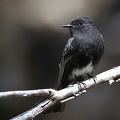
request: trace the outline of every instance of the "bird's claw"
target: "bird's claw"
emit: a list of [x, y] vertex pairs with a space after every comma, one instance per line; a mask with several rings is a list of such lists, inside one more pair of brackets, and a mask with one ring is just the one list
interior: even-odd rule
[[[85, 88], [86, 90], [86, 84], [85, 83], [77, 82], [78, 86], [78, 88], [80, 91], [80, 92], [84, 90]], [[83, 86], [82, 87], [82, 85], [83, 85]]]

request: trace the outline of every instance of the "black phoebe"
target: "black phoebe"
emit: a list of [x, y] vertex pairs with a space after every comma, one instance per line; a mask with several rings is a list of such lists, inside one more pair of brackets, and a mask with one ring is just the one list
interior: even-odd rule
[[65, 88], [66, 87], [70, 84], [83, 81], [88, 77], [92, 76], [93, 72], [94, 72], [96, 67], [102, 56], [104, 51], [104, 44], [103, 46], [104, 41], [102, 36], [99, 32], [94, 23], [93, 20], [88, 17], [84, 16], [74, 19], [70, 24], [64, 25], [62, 26], [65, 27], [69, 28], [71, 36], [66, 45], [63, 52], [62, 59], [59, 66], [59, 77], [58, 82], [57, 89]]
[[[93, 76], [93, 72], [94, 72], [96, 67], [100, 60], [104, 52], [104, 41], [102, 36], [96, 27], [93, 21], [93, 20], [88, 17], [84, 16], [76, 18], [69, 24], [65, 25], [62, 26], [69, 28], [71, 36], [66, 45], [63, 52], [62, 59], [59, 66], [59, 76], [58, 83], [56, 88], [57, 90], [60, 89], [67, 87], [68, 85], [83, 81], [87, 78], [91, 76]], [[55, 112], [60, 111], [62, 111], [64, 104], [58, 104], [53, 111]]]

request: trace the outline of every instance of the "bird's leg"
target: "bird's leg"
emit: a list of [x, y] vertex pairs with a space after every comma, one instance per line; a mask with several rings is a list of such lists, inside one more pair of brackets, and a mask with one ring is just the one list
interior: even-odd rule
[[96, 79], [94, 75], [87, 74], [90, 79], [91, 77], [94, 81], [96, 85]]

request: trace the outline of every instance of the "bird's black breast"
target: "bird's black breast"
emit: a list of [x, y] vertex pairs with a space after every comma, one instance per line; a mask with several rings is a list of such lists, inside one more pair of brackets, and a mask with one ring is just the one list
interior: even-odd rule
[[79, 78], [79, 81], [82, 81], [86, 78], [88, 73], [90, 74], [94, 71], [95, 67], [99, 61], [102, 55], [103, 47], [101, 40], [98, 40], [98, 42], [92, 40], [90, 41], [90, 39], [91, 38], [87, 38], [73, 37], [67, 43], [63, 53], [63, 57], [61, 62], [60, 71], [60, 80], [63, 87], [67, 87], [71, 82], [75, 82], [74, 80], [75, 78]]

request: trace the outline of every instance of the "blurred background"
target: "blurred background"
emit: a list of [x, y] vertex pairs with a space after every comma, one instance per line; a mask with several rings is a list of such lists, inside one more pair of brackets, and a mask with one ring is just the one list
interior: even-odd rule
[[[100, 63], [97, 68], [96, 73], [97, 74], [112, 68], [113, 67], [120, 65], [120, 0], [73, 0], [75, 1], [67, 0], [13, 0], [0, 0], [0, 91], [21, 90], [33, 89], [46, 88], [50, 88], [54, 87], [57, 81], [58, 75], [58, 65], [60, 61], [64, 46], [69, 38], [70, 36], [68, 29], [63, 29], [60, 25], [68, 23], [73, 19], [78, 16], [82, 16], [83, 15], [91, 17], [95, 22], [98, 28], [104, 37], [105, 41], [105, 53]], [[68, 102], [65, 111], [62, 113], [53, 113], [46, 115], [38, 115], [34, 120], [67, 120], [65, 119], [74, 120], [107, 120], [105, 119], [114, 120], [120, 120], [120, 82], [114, 83], [110, 86], [108, 83], [93, 87], [93, 88], [87, 91], [87, 93], [81, 96], [74, 100]], [[29, 109], [37, 103], [42, 97], [33, 97], [31, 98], [9, 98], [0, 100], [0, 119], [5, 120], [9, 119]]]

